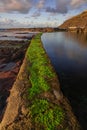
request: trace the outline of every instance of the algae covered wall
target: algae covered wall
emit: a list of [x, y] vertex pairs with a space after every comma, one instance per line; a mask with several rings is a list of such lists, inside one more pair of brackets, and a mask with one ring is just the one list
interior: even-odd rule
[[14, 84], [10, 93], [10, 95], [7, 101], [7, 105], [6, 109], [4, 113], [4, 116], [1, 123], [0, 124], [0, 129], [3, 130], [17, 130], [15, 129], [22, 130], [32, 130], [30, 129], [39, 130], [80, 130], [80, 127], [77, 120], [73, 113], [68, 101], [61, 92], [60, 85], [59, 81], [54, 69], [51, 64], [51, 62], [46, 53], [41, 42], [41, 34], [37, 34], [32, 40], [31, 43], [28, 48], [26, 53], [25, 58], [21, 67], [15, 83]]

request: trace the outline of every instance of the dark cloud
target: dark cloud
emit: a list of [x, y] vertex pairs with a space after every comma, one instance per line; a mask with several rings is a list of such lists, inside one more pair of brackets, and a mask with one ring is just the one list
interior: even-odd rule
[[46, 8], [46, 12], [59, 13], [67, 13], [68, 11], [68, 7], [70, 4], [70, 0], [55, 0], [55, 8], [49, 7]]
[[56, 0], [56, 11], [60, 13], [67, 13], [68, 9], [68, 5], [70, 4], [70, 0]]
[[87, 4], [87, 0], [55, 0], [55, 7], [54, 8], [50, 7], [50, 6], [45, 8], [46, 12], [57, 13], [65, 14], [66, 13], [70, 10], [76, 9], [80, 7], [85, 4]]

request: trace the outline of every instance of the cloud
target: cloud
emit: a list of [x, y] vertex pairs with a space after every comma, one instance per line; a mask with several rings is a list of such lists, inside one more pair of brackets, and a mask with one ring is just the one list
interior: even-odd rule
[[55, 13], [59, 13], [64, 14], [68, 12], [70, 10], [76, 9], [84, 5], [85, 4], [87, 4], [87, 0], [55, 0], [55, 7], [54, 8], [49, 6], [47, 8], [46, 6], [46, 10], [45, 8], [46, 12]]
[[32, 0], [0, 0], [0, 12], [11, 12], [16, 11], [22, 13], [28, 13], [28, 12], [31, 8], [33, 3]]
[[67, 13], [68, 9], [68, 7], [70, 0], [56, 0], [56, 11], [60, 13]]
[[87, 3], [87, 1], [85, 0], [71, 0], [70, 6], [71, 4], [72, 8], [77, 8], [86, 3]]
[[30, 9], [34, 7], [34, 8], [38, 9], [36, 10], [43, 9], [45, 7], [46, 3], [48, 0], [0, 0], [0, 12], [10, 12], [8, 13], [12, 12], [16, 12], [14, 11], [21, 13], [28, 13]]
[[67, 13], [68, 11], [68, 6], [70, 2], [70, 0], [55, 0], [55, 8], [49, 7], [46, 8], [46, 12], [59, 13]]
[[0, 21], [0, 27], [4, 28], [6, 27], [15, 26], [13, 25], [18, 25], [18, 22], [16, 20], [5, 18], [1, 18]]
[[17, 19], [12, 20], [14, 19], [5, 18], [1, 18], [3, 19], [0, 19], [0, 28], [10, 28], [10, 27], [14, 28], [17, 27], [15, 28], [20, 27], [18, 28], [23, 27], [32, 27], [33, 23], [33, 20], [32, 22], [30, 21], [31, 22], [25, 21], [23, 22], [19, 21], [15, 20]]
[[55, 13], [57, 13], [58, 12], [56, 8], [48, 7], [46, 8], [46, 12]]
[[55, 3], [55, 5], [52, 5], [52, 1], [50, 0], [0, 0], [0, 12], [10, 12], [8, 13], [12, 12], [27, 13], [33, 8], [36, 8], [38, 12], [38, 10], [43, 10], [47, 12], [57, 13], [61, 13], [62, 14], [66, 13], [70, 10], [72, 10], [80, 7], [87, 4], [87, 0], [53, 0], [53, 3]]
[[39, 9], [43, 9], [45, 5], [46, 0], [39, 0], [37, 4], [36, 5], [37, 8]]
[[32, 14], [31, 17], [32, 17], [36, 18], [40, 16], [42, 14], [40, 12], [36, 12]]

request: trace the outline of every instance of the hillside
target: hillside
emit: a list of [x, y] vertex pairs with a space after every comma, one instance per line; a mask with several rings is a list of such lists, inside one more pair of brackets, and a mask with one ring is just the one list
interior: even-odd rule
[[74, 27], [85, 27], [85, 25], [87, 30], [87, 10], [85, 10], [85, 11], [78, 15], [71, 18], [67, 20], [61, 25], [60, 24], [59, 28], [63, 28]]

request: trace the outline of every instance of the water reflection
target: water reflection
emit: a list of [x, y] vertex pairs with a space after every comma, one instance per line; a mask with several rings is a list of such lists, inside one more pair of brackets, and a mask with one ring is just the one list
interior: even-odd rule
[[77, 41], [77, 43], [80, 43], [78, 44], [84, 47], [87, 46], [87, 32], [82, 33], [78, 33], [72, 32], [70, 33], [65, 33], [66, 37], [68, 37], [72, 39], [72, 38], [76, 40], [74, 41]]
[[87, 33], [77, 34], [79, 33], [66, 33], [62, 32], [60, 33], [49, 33], [43, 34], [42, 39], [44, 46], [59, 76], [61, 85], [62, 86], [62, 90], [66, 96], [67, 96], [70, 101], [74, 111], [79, 121], [84, 129], [85, 130], [87, 130], [87, 124], [86, 126], [87, 118], [87, 81]]

